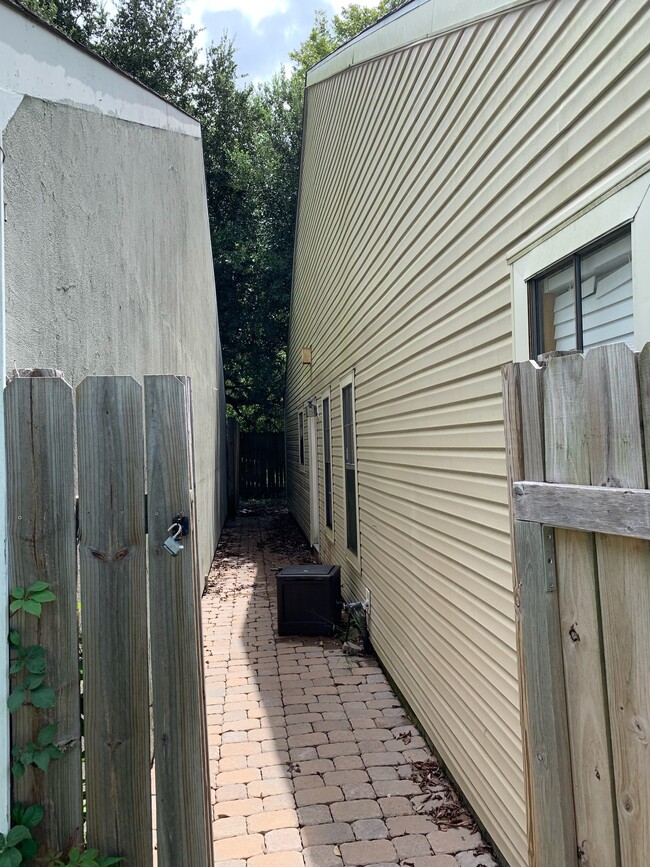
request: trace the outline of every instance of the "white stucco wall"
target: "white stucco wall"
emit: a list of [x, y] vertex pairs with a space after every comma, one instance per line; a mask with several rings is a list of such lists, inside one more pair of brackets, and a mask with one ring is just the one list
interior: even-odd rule
[[225, 492], [219, 484], [225, 456], [225, 412], [215, 293], [200, 138], [26, 95], [4, 131], [7, 367], [57, 366], [73, 386], [90, 374], [129, 374], [140, 380], [147, 373], [190, 374], [193, 382], [199, 536], [202, 567], [207, 570], [225, 515]]

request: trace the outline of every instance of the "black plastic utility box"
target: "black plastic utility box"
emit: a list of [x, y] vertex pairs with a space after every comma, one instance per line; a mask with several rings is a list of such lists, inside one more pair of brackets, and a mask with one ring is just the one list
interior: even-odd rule
[[331, 635], [340, 622], [341, 617], [340, 596], [341, 591], [340, 566], [323, 564], [306, 564], [285, 567], [277, 571], [278, 634], [283, 635]]

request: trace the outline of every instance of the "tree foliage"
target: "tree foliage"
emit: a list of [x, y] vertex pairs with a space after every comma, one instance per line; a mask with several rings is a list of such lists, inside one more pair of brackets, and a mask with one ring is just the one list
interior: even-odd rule
[[308, 36], [298, 49], [289, 53], [298, 74], [304, 74], [310, 68], [346, 42], [354, 37], [388, 13], [403, 4], [404, 0], [381, 0], [376, 6], [367, 6], [356, 3], [352, 3], [342, 9], [341, 14], [335, 14], [330, 20], [324, 10], [317, 10], [315, 14], [315, 22]]
[[294, 69], [277, 73], [268, 81], [255, 87], [245, 81], [237, 66], [234, 44], [225, 36], [199, 54], [196, 29], [183, 23], [182, 0], [117, 0], [115, 13], [108, 17], [101, 0], [25, 0], [30, 8], [76, 40], [97, 50], [112, 62], [201, 121], [209, 216], [229, 412], [236, 415], [245, 430], [281, 430], [283, 425], [283, 395], [302, 128], [304, 72], [404, 0], [381, 0], [374, 8], [352, 3], [330, 19], [322, 10], [315, 13], [315, 22], [306, 40], [290, 55]]
[[24, 0], [26, 6], [34, 12], [75, 40], [88, 47], [96, 46], [101, 43], [107, 28], [108, 18], [106, 11], [102, 3], [95, 0]]
[[192, 109], [199, 85], [200, 76], [199, 53], [196, 45], [197, 31], [184, 25], [181, 4], [176, 0], [120, 0], [116, 13], [99, 46], [101, 51], [108, 59], [152, 89], [186, 110]]
[[[220, 311], [226, 370], [226, 387], [234, 410], [244, 426], [256, 429], [281, 429], [283, 422], [282, 408], [295, 223], [302, 124], [302, 88], [296, 79], [278, 72], [270, 81], [252, 91], [250, 103], [253, 114], [253, 134], [243, 160], [248, 170], [247, 200], [249, 216], [247, 237], [244, 244], [247, 269], [230, 283], [230, 292], [221, 284]], [[241, 223], [233, 228], [241, 240]], [[234, 325], [236, 334], [229, 333]]]

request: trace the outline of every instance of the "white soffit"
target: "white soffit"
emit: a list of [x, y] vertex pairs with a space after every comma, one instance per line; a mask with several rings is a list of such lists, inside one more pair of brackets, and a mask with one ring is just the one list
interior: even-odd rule
[[520, 6], [530, 5], [541, 0], [413, 0], [365, 30], [310, 69], [307, 74], [306, 85], [308, 87], [326, 79], [350, 67], [403, 48], [410, 44], [452, 31], [479, 20], [490, 17]]
[[0, 0], [0, 90], [54, 102], [144, 125], [184, 134], [196, 138], [200, 138], [200, 125], [187, 115], [130, 78], [74, 44], [74, 43]]

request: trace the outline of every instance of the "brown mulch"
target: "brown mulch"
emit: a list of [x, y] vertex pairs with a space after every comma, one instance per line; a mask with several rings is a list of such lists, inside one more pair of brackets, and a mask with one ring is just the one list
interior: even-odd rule
[[261, 548], [266, 544], [272, 552], [289, 556], [299, 562], [311, 563], [317, 562], [302, 531], [293, 517], [284, 506], [274, 513], [264, 528], [265, 538], [259, 543]]
[[258, 519], [260, 538], [256, 545], [259, 550], [267, 549], [272, 553], [281, 555], [296, 563], [312, 563], [316, 560], [302, 531], [284, 503], [257, 501], [246, 501], [241, 504], [237, 517], [226, 522], [208, 577], [207, 592], [229, 595], [241, 591], [244, 586], [221, 586], [220, 578], [223, 571], [239, 566], [242, 557], [241, 546], [241, 521], [253, 518]]

